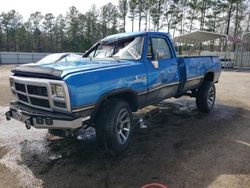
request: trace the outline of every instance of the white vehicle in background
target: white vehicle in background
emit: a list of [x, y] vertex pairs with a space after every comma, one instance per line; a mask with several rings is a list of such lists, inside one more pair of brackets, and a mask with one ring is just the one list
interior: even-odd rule
[[221, 64], [221, 68], [224, 69], [230, 69], [234, 68], [235, 63], [234, 60], [225, 58], [221, 59], [220, 60]]
[[63, 62], [74, 61], [80, 58], [82, 58], [82, 55], [74, 53], [52, 53], [54, 54], [50, 54], [46, 56], [34, 64], [46, 64], [50, 63]]

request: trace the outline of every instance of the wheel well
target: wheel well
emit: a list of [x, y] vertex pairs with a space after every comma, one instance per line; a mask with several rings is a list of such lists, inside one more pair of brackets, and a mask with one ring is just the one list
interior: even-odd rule
[[130, 105], [132, 112], [134, 112], [138, 110], [138, 106], [137, 95], [135, 93], [128, 91], [123, 91], [125, 92], [116, 93], [109, 95], [104, 96], [97, 104], [95, 109], [92, 115], [91, 116], [91, 121], [93, 122], [97, 115], [101, 109], [103, 105], [109, 101], [111, 99], [112, 99], [116, 98], [125, 100]]
[[213, 72], [209, 72], [205, 74], [204, 79], [203, 81], [207, 81], [212, 82], [214, 81], [214, 73]]
[[108, 97], [107, 96], [107, 100], [114, 98], [117, 98], [125, 100], [130, 105], [131, 109], [133, 112], [137, 111], [138, 107], [137, 97], [134, 93], [130, 92], [124, 92], [116, 94], [115, 94]]

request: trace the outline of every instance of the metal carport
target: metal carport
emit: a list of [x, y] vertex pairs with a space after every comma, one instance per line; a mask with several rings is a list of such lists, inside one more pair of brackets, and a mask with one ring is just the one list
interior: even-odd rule
[[[227, 59], [228, 57], [227, 48], [228, 36], [224, 34], [217, 33], [204, 31], [197, 31], [193, 32], [175, 37], [174, 40], [175, 44], [179, 45], [179, 55], [193, 55], [193, 53], [200, 55], [213, 55], [224, 56], [220, 58], [224, 58]], [[218, 44], [221, 44], [216, 47], [220, 46], [218, 50], [215, 52], [206, 51], [202, 51], [202, 43], [207, 42], [209, 42], [217, 40], [218, 39], [223, 40], [222, 44], [220, 43]], [[184, 43], [184, 49], [186, 46], [186, 49], [183, 53], [182, 50], [183, 45]], [[214, 47], [214, 43], [210, 43], [212, 47], [213, 45]], [[221, 52], [223, 48], [224, 52], [225, 50], [225, 53]], [[218, 53], [219, 51], [219, 55]]]
[[228, 36], [224, 34], [215, 33], [211, 32], [201, 31], [196, 31], [194, 32], [178, 36], [174, 38], [174, 42], [189, 44], [199, 44], [203, 42], [212, 41], [218, 39], [225, 39], [226, 43], [228, 39]]
[[[201, 31], [196, 31], [194, 32], [178, 36], [174, 38], [174, 41], [177, 45], [179, 42], [179, 45], [185, 44], [186, 48], [189, 48], [189, 50], [184, 51], [184, 54], [181, 50], [181, 47], [179, 47], [180, 51], [179, 54], [184, 55], [193, 55], [194, 51], [196, 54], [203, 55], [214, 55], [218, 56], [225, 61], [228, 62], [224, 68], [230, 68], [232, 67], [227, 65], [233, 64], [234, 61], [232, 59], [234, 58], [234, 54], [231, 54], [228, 50], [228, 43], [229, 39], [227, 35], [213, 32]], [[208, 45], [209, 47], [210, 45], [210, 49], [211, 50], [205, 51], [205, 50], [201, 48], [205, 46], [201, 43], [205, 43], [206, 42], [213, 42]], [[191, 51], [190, 49], [194, 48], [194, 49], [198, 47], [199, 47], [199, 50], [195, 50]], [[217, 50], [214, 50], [215, 45], [213, 45], [217, 42]], [[219, 43], [214, 40], [217, 40], [220, 39]], [[194, 45], [191, 48], [190, 45]]]
[[[219, 39], [224, 39], [222, 47], [224, 52], [220, 51], [221, 49], [216, 51], [208, 52], [210, 51], [201, 52], [201, 47], [198, 54], [202, 55], [217, 55], [221, 57], [219, 58], [227, 59], [234, 62], [235, 67], [240, 68], [250, 68], [250, 32], [246, 33], [242, 35], [241, 40], [237, 38], [239, 40], [235, 41], [235, 37], [228, 37], [227, 35], [218, 33], [202, 31], [196, 31], [194, 32], [178, 36], [174, 38], [174, 42], [177, 43], [181, 44], [198, 46], [200, 47], [203, 42], [207, 42], [212, 41]], [[228, 42], [230, 41], [237, 46], [237, 50], [233, 52], [228, 51]]]

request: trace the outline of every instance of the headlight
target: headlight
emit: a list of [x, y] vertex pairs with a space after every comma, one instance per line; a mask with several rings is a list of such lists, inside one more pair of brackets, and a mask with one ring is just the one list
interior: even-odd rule
[[64, 95], [64, 90], [62, 86], [60, 85], [51, 85], [51, 87], [52, 95], [58, 97], [62, 97], [63, 99]]
[[15, 90], [13, 78], [9, 78], [10, 85], [12, 93], [15, 94]]

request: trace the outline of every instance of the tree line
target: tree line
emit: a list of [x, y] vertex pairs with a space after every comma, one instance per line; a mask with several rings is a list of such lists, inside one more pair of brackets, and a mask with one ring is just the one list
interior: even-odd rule
[[117, 5], [109, 3], [99, 8], [94, 4], [87, 12], [83, 13], [73, 6], [69, 8], [65, 15], [61, 14], [56, 17], [51, 12], [43, 15], [38, 11], [31, 14], [26, 22], [24, 21], [22, 15], [14, 10], [0, 13], [0, 51], [46, 52], [61, 52], [66, 51], [81, 52], [87, 49], [100, 39], [108, 35], [128, 31], [166, 31], [173, 37], [179, 34], [184, 34], [195, 30], [199, 30], [222, 33], [235, 37], [239, 37], [244, 33], [250, 31], [250, 4], [248, 0], [119, 0]]

